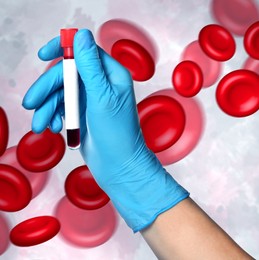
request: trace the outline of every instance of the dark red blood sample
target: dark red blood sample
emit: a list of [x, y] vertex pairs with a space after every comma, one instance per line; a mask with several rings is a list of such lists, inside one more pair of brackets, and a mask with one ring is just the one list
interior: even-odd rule
[[172, 79], [173, 85], [176, 91], [181, 95], [185, 97], [190, 97], [194, 96], [199, 92], [202, 87], [203, 81], [203, 77], [202, 72], [200, 68], [195, 62], [191, 61], [183, 61], [177, 65], [173, 72]]
[[228, 74], [222, 78], [218, 85], [216, 92], [216, 97], [218, 104], [223, 111], [231, 116], [242, 117], [248, 116], [256, 112], [259, 108], [259, 76], [252, 71], [244, 70], [237, 70]]
[[148, 147], [154, 152], [160, 152], [168, 148], [174, 144], [180, 137], [183, 132], [185, 124], [185, 114], [183, 109], [179, 102], [174, 99], [170, 97], [162, 96], [155, 96], [153, 97], [149, 97], [143, 100], [137, 105], [140, 121], [140, 123], [144, 138]]
[[32, 194], [33, 192], [32, 198], [36, 197], [43, 189], [48, 181], [49, 173], [51, 173], [47, 171], [43, 172], [37, 172], [37, 173], [29, 171], [23, 168], [18, 161], [16, 155], [17, 147], [15, 146], [13, 147], [8, 148], [2, 157], [0, 157], [0, 164], [5, 164], [10, 165], [14, 167], [27, 177], [30, 183], [32, 190]]
[[111, 55], [112, 57], [118, 61], [129, 70], [131, 74], [133, 79], [137, 81], [145, 81], [151, 78], [153, 75], [155, 71], [155, 65], [153, 60], [149, 53], [139, 44], [138, 43], [131, 40], [127, 40], [123, 39], [118, 41], [112, 46]]
[[212, 12], [217, 21], [221, 24], [231, 32], [238, 35], [243, 36], [247, 28], [253, 23], [259, 19], [259, 16], [257, 6], [254, 0], [212, 0]]
[[220, 75], [222, 65], [221, 64], [221, 63], [212, 59], [207, 55], [202, 50], [198, 41], [194, 41], [187, 46], [186, 47], [182, 55], [182, 60], [189, 60], [193, 61], [198, 64], [202, 71], [203, 77], [203, 87], [208, 87], [214, 84], [217, 80]]
[[20, 223], [13, 228], [10, 233], [10, 239], [12, 243], [18, 246], [24, 247], [25, 246], [32, 246], [40, 244], [49, 240], [55, 236], [59, 231], [60, 229], [60, 225], [59, 221], [55, 218], [51, 216], [38, 216], [40, 217], [35, 217], [24, 221]]
[[7, 220], [4, 215], [0, 212], [0, 256], [7, 250], [9, 243], [9, 228], [10, 230], [9, 224]]
[[64, 239], [74, 245], [82, 247], [95, 247], [104, 243], [112, 236], [117, 226], [117, 218], [116, 213], [113, 207], [110, 203], [107, 204], [101, 208], [94, 210], [84, 210], [77, 207], [73, 204], [64, 196], [59, 202], [56, 208], [55, 213], [61, 224], [61, 228], [60, 233]]
[[80, 146], [80, 129], [67, 129], [67, 143], [70, 149], [78, 149]]
[[36, 134], [31, 131], [24, 135], [20, 141], [17, 147], [17, 157], [20, 164], [26, 169], [30, 171], [37, 172], [47, 171], [57, 165], [62, 158], [65, 152], [65, 143], [64, 139], [61, 134], [56, 134], [52, 133], [48, 128], [42, 134]]
[[0, 157], [4, 153], [7, 147], [8, 142], [9, 132], [8, 121], [7, 116], [3, 108], [1, 106], [0, 108]]
[[259, 22], [255, 22], [257, 23], [252, 24], [247, 30], [245, 34], [244, 41], [244, 46], [247, 52], [251, 57], [255, 59], [259, 59]]
[[91, 210], [100, 208], [107, 204], [110, 199], [106, 194], [98, 185], [94, 179], [91, 173], [86, 165], [84, 165], [74, 169], [67, 177], [65, 183], [65, 188], [66, 194], [69, 200], [75, 205], [80, 208], [85, 209]]
[[199, 103], [195, 98], [196, 97], [190, 98], [186, 98], [179, 95], [171, 88], [169, 89], [163, 89], [153, 93], [151, 96], [159, 96], [163, 95], [173, 98], [179, 102], [183, 108], [185, 113], [185, 125], [184, 130], [181, 136], [176, 143], [171, 146], [167, 149], [157, 153], [156, 154], [157, 157], [163, 165], [169, 165], [178, 161], [182, 159], [188, 155], [197, 145], [202, 135], [204, 127], [204, 116], [203, 112], [202, 107]]
[[98, 31], [98, 39], [102, 47], [106, 52], [110, 54], [113, 44], [119, 40], [126, 39], [134, 41], [138, 43], [145, 48], [152, 57], [155, 62], [158, 60], [158, 49], [156, 45], [154, 40], [150, 37], [149, 33], [142, 28], [139, 27], [139, 25], [130, 21], [119, 19], [114, 19], [107, 21], [101, 25]]
[[234, 55], [236, 47], [234, 39], [227, 29], [219, 25], [213, 24], [211, 24], [206, 26], [200, 31], [199, 36], [199, 43], [202, 49], [209, 57], [218, 61], [224, 61], [228, 60]]
[[0, 210], [12, 212], [21, 210], [28, 205], [32, 198], [32, 190], [29, 182], [25, 176], [21, 172], [15, 168], [11, 166], [3, 164], [0, 164]]

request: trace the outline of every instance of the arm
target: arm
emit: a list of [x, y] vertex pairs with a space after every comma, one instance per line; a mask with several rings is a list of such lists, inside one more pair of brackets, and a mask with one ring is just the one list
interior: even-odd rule
[[209, 260], [218, 259], [231, 259], [235, 260], [244, 259], [254, 259], [238, 246], [228, 235], [192, 200], [188, 198], [169, 210], [158, 216], [154, 223], [147, 228], [141, 231], [142, 235], [153, 251], [159, 259], [211, 259]]
[[[80, 76], [80, 109], [81, 155], [101, 188], [107, 193], [114, 205], [129, 227], [135, 232], [141, 231], [144, 237], [158, 256], [165, 259], [171, 258], [173, 254], [182, 259], [186, 257], [182, 254], [192, 252], [199, 259], [207, 259], [220, 258], [226, 249], [228, 254], [239, 255], [239, 259], [246, 254], [231, 242], [218, 226], [212, 223], [206, 215], [188, 199], [189, 194], [162, 166], [154, 154], [146, 146], [139, 124], [132, 79], [128, 71], [100, 48], [96, 44], [92, 35], [88, 30], [81, 30], [75, 35], [74, 44], [74, 53], [76, 65]], [[23, 106], [28, 109], [35, 109], [32, 124], [33, 132], [41, 133], [47, 126], [54, 132], [59, 132], [62, 128], [63, 92], [63, 74], [61, 61], [45, 73], [35, 82], [26, 94], [23, 101]], [[52, 40], [39, 51], [40, 59], [49, 60], [62, 56], [59, 37]], [[218, 241], [212, 244], [208, 241]]]

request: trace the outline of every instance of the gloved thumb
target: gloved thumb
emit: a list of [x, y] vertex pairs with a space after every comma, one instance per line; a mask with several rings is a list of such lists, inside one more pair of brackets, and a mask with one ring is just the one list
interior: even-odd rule
[[108, 81], [105, 74], [99, 54], [98, 49], [92, 34], [88, 29], [82, 29], [77, 32], [74, 39], [74, 56], [78, 72], [85, 86], [86, 90], [87, 98], [98, 98], [102, 97], [105, 92], [107, 95], [107, 88], [109, 88]]

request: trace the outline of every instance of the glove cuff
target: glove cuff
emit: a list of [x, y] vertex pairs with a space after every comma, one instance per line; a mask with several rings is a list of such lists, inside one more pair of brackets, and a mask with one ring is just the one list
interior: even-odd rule
[[138, 163], [138, 167], [132, 170], [132, 167], [128, 167], [128, 172], [125, 176], [129, 176], [127, 180], [110, 186], [109, 192], [108, 194], [114, 205], [127, 224], [133, 231], [135, 233], [147, 227], [154, 222], [158, 215], [171, 208], [191, 195], [182, 186], [178, 184], [170, 174], [166, 171], [153, 153], [153, 152], [145, 148], [146, 151], [137, 157]]

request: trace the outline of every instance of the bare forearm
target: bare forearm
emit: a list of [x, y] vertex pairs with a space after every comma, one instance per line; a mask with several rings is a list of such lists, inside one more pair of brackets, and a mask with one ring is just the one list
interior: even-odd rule
[[210, 260], [217, 259], [254, 259], [242, 249], [203, 211], [189, 198], [184, 200], [174, 207], [158, 216], [155, 222], [150, 226], [141, 232], [144, 238], [159, 259], [210, 259]]

